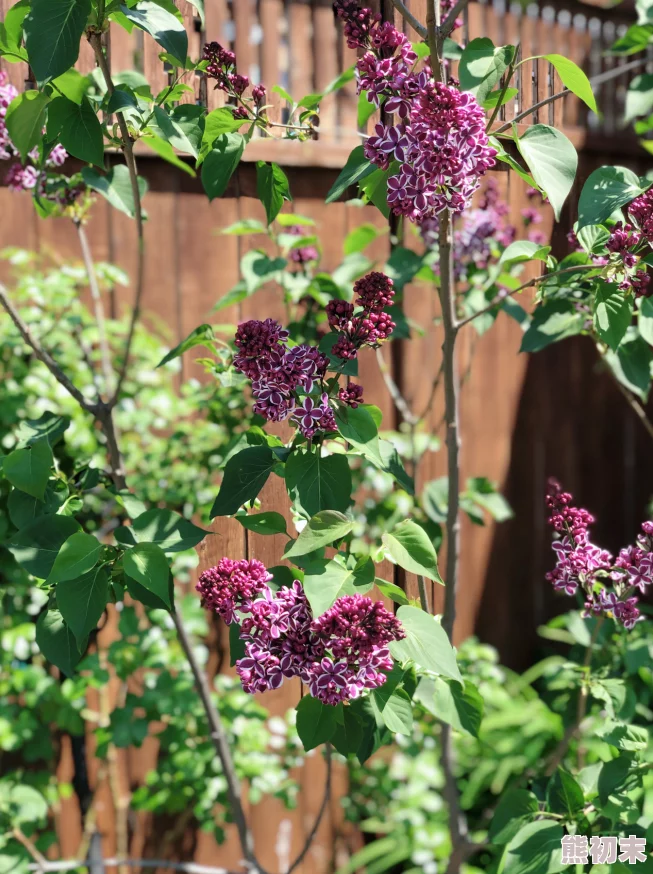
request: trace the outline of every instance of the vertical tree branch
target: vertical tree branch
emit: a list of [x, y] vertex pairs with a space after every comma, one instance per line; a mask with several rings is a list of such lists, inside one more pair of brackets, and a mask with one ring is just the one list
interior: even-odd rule
[[331, 746], [328, 742], [325, 746], [325, 753], [327, 772], [323, 799], [314, 824], [305, 841], [303, 848], [295, 859], [288, 868], [286, 874], [292, 874], [304, 860], [310, 849], [319, 829], [322, 820], [327, 809], [331, 794], [332, 768]]
[[248, 825], [241, 799], [241, 788], [234, 766], [227, 736], [219, 713], [212, 700], [209, 685], [206, 677], [195, 657], [190, 639], [181, 617], [177, 611], [173, 611], [173, 618], [181, 646], [190, 665], [195, 681], [208, 721], [212, 740], [223, 770], [227, 785], [227, 790], [232, 813], [238, 832], [242, 850], [250, 871], [259, 874], [265, 874], [255, 857], [252, 835]]
[[107, 399], [110, 395], [113, 379], [113, 372], [111, 363], [109, 346], [107, 338], [105, 317], [103, 304], [86, 232], [80, 219], [75, 219], [74, 224], [77, 231], [92, 298], [98, 331], [103, 375], [105, 384], [104, 388]]
[[[132, 141], [126, 121], [122, 113], [118, 112], [116, 117], [120, 128], [122, 143], [122, 148], [129, 174], [133, 200], [138, 242], [136, 287], [133, 307], [122, 366], [117, 381], [115, 392], [110, 402], [111, 407], [117, 403], [128, 368], [136, 325], [140, 316], [141, 305], [144, 288], [145, 255], [144, 234], [144, 222], [137, 170]], [[110, 95], [114, 93], [115, 88], [103, 49], [100, 34], [92, 31], [88, 38], [93, 49], [99, 67]]]

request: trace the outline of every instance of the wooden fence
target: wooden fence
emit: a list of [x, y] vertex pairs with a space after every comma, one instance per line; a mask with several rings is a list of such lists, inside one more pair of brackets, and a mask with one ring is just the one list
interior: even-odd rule
[[[559, 475], [599, 517], [598, 536], [612, 549], [632, 536], [653, 489], [650, 445], [607, 376], [598, 373], [590, 344], [569, 341], [531, 358], [517, 355], [522, 331], [515, 323], [502, 316], [490, 332], [478, 340], [470, 328], [461, 337], [462, 370], [473, 360], [462, 397], [463, 476], [486, 475], [500, 483], [516, 512], [513, 522], [479, 528], [465, 521], [456, 640], [477, 631], [516, 666], [527, 664], [534, 652], [537, 626], [560, 606], [542, 579], [550, 563], [543, 505], [545, 477]], [[318, 141], [305, 144], [253, 140], [225, 197], [209, 205], [197, 180], [145, 153], [139, 154], [140, 173], [148, 179], [146, 242], [148, 252], [143, 308], [168, 324], [172, 344], [206, 321], [215, 302], [238, 281], [239, 259], [253, 244], [249, 238], [216, 236], [214, 231], [243, 218], [262, 218], [262, 208], [255, 198], [254, 161], [261, 158], [281, 162], [290, 176], [295, 211], [314, 218], [323, 247], [323, 267], [328, 271], [340, 262], [346, 233], [364, 221], [383, 223], [376, 211], [341, 203], [324, 206], [324, 197], [358, 137], [356, 94], [351, 84], [324, 100]], [[219, 39], [235, 48], [240, 70], [270, 86], [278, 82], [296, 97], [321, 90], [355, 59], [334, 23], [330, 0], [206, 0], [206, 28], [203, 32], [191, 4], [178, 0], [191, 30], [191, 56], [197, 57], [205, 39]], [[472, 4], [465, 17], [464, 38], [487, 34], [497, 42], [521, 41], [524, 56], [555, 51], [575, 59], [593, 76], [609, 70], [617, 62], [604, 52], [631, 19], [621, 8], [606, 11], [575, 2], [522, 6], [498, 1]], [[544, 108], [534, 120], [562, 124], [581, 152], [579, 175], [571, 203], [589, 172], [601, 163], [627, 163], [645, 171], [634, 142], [618, 128], [627, 83], [634, 72], [629, 69], [597, 90], [604, 116], [591, 118], [573, 96]], [[322, 758], [314, 754], [298, 774], [302, 789], [299, 810], [287, 814], [271, 799], [252, 809], [251, 818], [260, 857], [267, 870], [281, 870], [285, 859], [299, 850], [320, 805], [324, 770]], [[423, 338], [392, 346], [391, 370], [413, 410], [424, 408], [440, 361], [436, 295], [428, 286], [416, 284], [406, 289], [406, 315], [427, 329]], [[67, 220], [38, 220], [28, 197], [0, 190], [0, 245], [35, 249], [62, 258], [79, 259], [75, 234]], [[116, 853], [116, 821], [127, 822], [133, 856], [155, 856], [161, 834], [172, 824], [146, 816], [128, 817], [91, 759], [91, 782], [98, 782], [98, 823], [105, 858]], [[132, 221], [98, 200], [88, 229], [95, 259], [113, 261], [134, 276], [136, 251]], [[280, 563], [284, 538], [251, 535], [234, 522], [221, 520], [213, 527], [221, 534], [200, 546], [201, 569], [215, 563], [221, 555], [256, 557], [271, 565]], [[358, 838], [344, 829], [338, 800], [347, 789], [342, 771], [337, 771], [333, 798], [314, 847], [299, 874], [326, 874]], [[154, 92], [168, 83], [150, 38], [117, 30], [110, 34], [112, 70], [141, 69], [152, 82]], [[518, 97], [501, 112], [507, 121], [528, 106], [560, 90], [561, 83], [548, 63], [539, 59], [520, 68]], [[206, 864], [236, 867], [240, 856], [233, 833], [223, 847], [189, 827], [175, 841], [173, 855]], [[157, 740], [149, 738], [142, 750], [119, 751], [117, 762], [118, 796], [124, 800], [157, 760]], [[264, 316], [284, 318], [278, 290], [270, 288], [220, 315], [223, 323]], [[360, 362], [367, 398], [381, 406], [388, 428], [400, 424], [373, 355]], [[56, 854], [74, 855], [80, 838], [80, 815], [75, 799], [63, 801]], [[524, 183], [503, 172], [495, 175], [516, 224], [525, 201]], [[296, 702], [300, 692], [295, 680], [261, 699], [272, 712], [280, 713]], [[263, 508], [288, 512], [282, 483], [273, 479], [262, 493]], [[443, 452], [424, 461], [420, 484], [445, 473]], [[222, 96], [197, 78], [192, 97], [217, 107]], [[61, 779], [73, 775], [69, 738], [62, 738]], [[387, 237], [380, 237], [367, 252], [381, 264], [387, 256]], [[130, 290], [120, 290], [110, 304], [114, 314], [130, 304]], [[568, 214], [554, 232], [554, 246], [564, 252]], [[17, 87], [23, 87], [28, 74], [18, 65], [7, 69]], [[441, 421], [442, 398], [437, 394], [431, 422], [434, 432]], [[411, 0], [410, 9], [424, 21], [426, 0]], [[79, 69], [92, 69], [91, 52], [84, 46]], [[276, 118], [284, 119], [284, 103], [274, 94]], [[396, 579], [414, 594], [414, 581], [398, 574]], [[437, 610], [443, 605], [441, 589], [431, 592]], [[418, 246], [415, 236], [407, 232], [405, 245]], [[114, 615], [103, 635], [116, 633]]]

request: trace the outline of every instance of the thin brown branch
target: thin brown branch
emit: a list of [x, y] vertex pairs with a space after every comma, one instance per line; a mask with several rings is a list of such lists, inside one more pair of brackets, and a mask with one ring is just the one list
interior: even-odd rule
[[395, 406], [405, 422], [411, 425], [416, 425], [419, 420], [413, 413], [392, 376], [382, 353], [382, 349], [379, 346], [376, 350], [376, 357], [382, 377]]
[[546, 273], [532, 279], [512, 290], [505, 290], [496, 295], [489, 304], [480, 310], [461, 320], [456, 323], [456, 332], [477, 318], [489, 312], [508, 298], [513, 296], [522, 291], [553, 277], [585, 270], [596, 270], [597, 268], [593, 265], [579, 265], [550, 273]]
[[242, 802], [240, 782], [236, 773], [226, 732], [219, 713], [212, 699], [208, 681], [195, 656], [190, 638], [180, 615], [176, 610], [172, 614], [180, 643], [191, 668], [195, 681], [209, 724], [211, 738], [217, 755], [221, 763], [226, 782], [231, 811], [238, 833], [242, 851], [250, 871], [256, 874], [265, 874], [264, 870], [257, 861], [254, 851], [253, 837], [249, 828]]
[[513, 60], [508, 67], [508, 68], [504, 77], [504, 83], [496, 105], [486, 125], [486, 132], [490, 132], [493, 124], [498, 116], [511, 80], [515, 71], [515, 63], [519, 50], [519, 46], [517, 46]]
[[[122, 387], [127, 373], [136, 326], [140, 315], [142, 298], [144, 290], [145, 260], [144, 223], [138, 176], [132, 141], [124, 115], [118, 111], [117, 118], [121, 134], [122, 148], [129, 174], [133, 200], [138, 242], [136, 287], [132, 312], [124, 354], [124, 359], [118, 377], [115, 391], [109, 403], [113, 407], [119, 399]], [[103, 49], [100, 34], [92, 32], [89, 36], [89, 41], [94, 51], [98, 66], [102, 73], [109, 95], [114, 94], [115, 88]]]
[[645, 409], [636, 397], [634, 397], [628, 389], [622, 385], [613, 372], [611, 368], [608, 369], [616, 386], [640, 421], [646, 430], [649, 436], [653, 439], [653, 422], [649, 419]]
[[441, 38], [446, 38], [453, 30], [455, 25], [455, 21], [468, 5], [471, 0], [457, 0], [456, 4], [453, 7], [440, 27], [439, 31]]
[[417, 33], [424, 39], [427, 37], [427, 28], [412, 14], [401, 0], [391, 0], [393, 7], [399, 12], [415, 31]]
[[13, 837], [23, 845], [30, 855], [35, 861], [35, 865], [39, 871], [44, 871], [48, 861], [34, 844], [31, 839], [24, 834], [20, 828], [16, 826], [13, 829], [12, 833]]
[[426, 586], [425, 579], [422, 575], [418, 575], [417, 577], [419, 597], [420, 599], [420, 606], [425, 612], [430, 613], [430, 608], [429, 604], [427, 591]]
[[95, 320], [97, 325], [106, 396], [108, 397], [111, 390], [113, 379], [113, 373], [107, 336], [105, 314], [101, 294], [85, 229], [81, 220], [75, 219], [74, 224], [77, 231], [94, 307]]
[[[514, 123], [515, 124], [549, 104], [572, 93], [569, 89], [564, 89], [538, 102], [528, 109], [520, 113], [512, 119], [492, 132], [495, 136], [510, 129]], [[620, 76], [624, 73], [642, 66], [648, 63], [648, 58], [642, 58], [635, 61], [620, 66], [591, 78], [590, 83], [593, 87], [604, 83]]]
[[329, 803], [331, 794], [332, 770], [332, 765], [331, 746], [327, 743], [325, 746], [325, 753], [327, 772], [323, 799], [314, 824], [306, 839], [303, 849], [291, 864], [287, 870], [286, 874], [290, 874], [298, 868], [304, 860], [308, 853], [314, 841]]
[[0, 284], [0, 304], [5, 309], [24, 340], [31, 348], [36, 356], [48, 369], [54, 377], [79, 404], [85, 411], [97, 415], [97, 405], [88, 401], [65, 374], [50, 355], [33, 336], [25, 323], [9, 299], [5, 287]]
[[430, 63], [433, 76], [436, 80], [440, 80], [442, 73], [441, 64], [439, 54], [439, 38], [438, 33], [440, 6], [439, 0], [427, 0], [427, 40], [430, 52]]
[[418, 422], [420, 423], [424, 420], [431, 410], [434, 398], [441, 381], [444, 367], [444, 361], [441, 361], [440, 366], [432, 383], [431, 391], [427, 402], [422, 412], [418, 418]]
[[574, 721], [566, 730], [560, 742], [548, 760], [545, 771], [546, 776], [551, 776], [563, 760], [586, 715], [589, 694], [588, 689], [588, 684], [594, 647], [605, 618], [601, 616], [597, 620], [587, 647], [582, 667], [583, 673], [582, 684], [579, 694], [576, 711], [576, 717]]

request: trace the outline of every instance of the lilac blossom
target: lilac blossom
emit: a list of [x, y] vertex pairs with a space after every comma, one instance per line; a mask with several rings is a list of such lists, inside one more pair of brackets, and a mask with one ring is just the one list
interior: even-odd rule
[[198, 586], [204, 606], [214, 610], [229, 624], [239, 622], [240, 637], [245, 646], [245, 656], [237, 661], [236, 668], [245, 692], [254, 693], [278, 688], [285, 678], [299, 677], [309, 688], [312, 695], [330, 706], [359, 697], [363, 692], [383, 685], [392, 664], [387, 644], [406, 637], [401, 624], [381, 603], [360, 595], [339, 597], [328, 611], [315, 620], [302, 586], [298, 582], [273, 594], [267, 583], [272, 578], [260, 561], [234, 561], [223, 557], [217, 566], [202, 573]]
[[591, 543], [589, 536], [589, 527], [595, 520], [587, 510], [573, 506], [571, 494], [564, 492], [556, 480], [550, 480], [546, 500], [550, 512], [549, 523], [560, 538], [553, 543], [557, 566], [545, 576], [556, 590], [572, 596], [580, 590], [585, 596], [585, 615], [609, 615], [629, 631], [641, 618], [634, 589], [644, 593], [653, 581], [653, 522], [645, 522], [635, 544], [622, 549], [616, 561], [609, 552]]
[[392, 279], [380, 272], [374, 271], [359, 279], [354, 285], [355, 305], [345, 301], [333, 300], [326, 305], [327, 318], [331, 328], [340, 333], [332, 348], [332, 354], [346, 361], [357, 358], [359, 349], [364, 346], [376, 347], [389, 338], [396, 326], [389, 313], [384, 309], [392, 304], [395, 294]]
[[[319, 260], [319, 252], [315, 246], [311, 245], [309, 246], [300, 246], [292, 248], [289, 253], [289, 257], [292, 262], [302, 267], [307, 264]], [[305, 229], [300, 226], [291, 226], [287, 232], [291, 235], [301, 237], [306, 235]]]

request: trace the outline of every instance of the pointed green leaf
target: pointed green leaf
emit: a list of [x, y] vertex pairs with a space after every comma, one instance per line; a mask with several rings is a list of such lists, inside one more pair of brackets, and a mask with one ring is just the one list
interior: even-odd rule
[[61, 613], [57, 610], [51, 609], [39, 616], [36, 625], [36, 642], [40, 650], [47, 660], [57, 667], [68, 677], [72, 677], [76, 666], [79, 662], [87, 646], [87, 639], [83, 640], [78, 644], [72, 631], [64, 622]]
[[204, 188], [211, 201], [223, 195], [226, 190], [230, 180], [237, 168], [245, 148], [245, 139], [242, 135], [234, 133], [222, 134], [217, 140], [203, 162], [201, 177]]
[[610, 217], [614, 212], [637, 197], [645, 191], [648, 185], [642, 185], [638, 176], [629, 169], [618, 166], [605, 166], [596, 170], [589, 176], [584, 185], [580, 195], [578, 207], [578, 230], [588, 225], [595, 225], [600, 224]]
[[74, 579], [87, 573], [97, 564], [102, 547], [101, 543], [92, 535], [81, 532], [75, 532], [62, 545], [57, 555], [50, 573], [47, 579], [48, 583], [52, 585], [61, 581]]
[[18, 151], [23, 162], [31, 150], [41, 143], [43, 129], [45, 124], [47, 109], [50, 99], [47, 95], [36, 90], [28, 90], [17, 96], [10, 104], [6, 111], [5, 122], [12, 143]]
[[104, 148], [102, 128], [99, 120], [88, 99], [84, 96], [79, 104], [61, 96], [53, 98], [48, 107], [47, 135], [50, 141], [57, 140], [73, 156], [83, 161], [100, 167], [104, 166]]
[[163, 357], [157, 366], [157, 368], [162, 366], [172, 360], [177, 358], [190, 349], [200, 345], [205, 345], [212, 349], [214, 339], [215, 339], [212, 327], [208, 324], [204, 324], [195, 329], [178, 345]]
[[123, 565], [125, 574], [135, 580], [163, 601], [169, 609], [172, 606], [169, 591], [170, 570], [166, 556], [162, 549], [154, 543], [139, 543], [123, 555]]
[[546, 193], [553, 208], [556, 219], [560, 219], [561, 210], [574, 182], [578, 164], [578, 157], [575, 147], [563, 133], [547, 125], [537, 124], [528, 127], [526, 131], [517, 141], [518, 149], [526, 162], [538, 186]]
[[210, 532], [203, 529], [173, 511], [165, 509], [153, 508], [138, 516], [133, 522], [131, 530], [136, 541], [140, 543], [155, 543], [164, 553], [175, 553], [191, 549], [198, 545]]
[[221, 486], [211, 511], [211, 519], [217, 516], [234, 515], [239, 508], [257, 497], [277, 463], [277, 458], [268, 446], [261, 445], [245, 448], [230, 458], [225, 468]]
[[188, 38], [184, 24], [177, 17], [153, 0], [141, 0], [134, 6], [122, 5], [119, 10], [131, 23], [149, 34], [168, 52], [184, 64], [188, 53]]
[[[128, 167], [124, 164], [117, 164], [107, 174], [102, 174], [91, 167], [84, 167], [81, 172], [83, 180], [88, 187], [96, 191], [106, 198], [112, 206], [133, 218], [135, 214], [135, 207]], [[147, 192], [147, 181], [143, 178], [138, 176], [138, 182], [141, 201]]]
[[444, 585], [438, 569], [437, 556], [435, 549], [425, 530], [419, 525], [408, 518], [400, 523], [390, 532], [383, 533], [383, 543], [388, 553], [399, 566], [411, 573], [424, 576], [429, 579]]
[[91, 11], [91, 0], [36, 0], [32, 0], [31, 9], [24, 21], [25, 43], [30, 65], [38, 84], [41, 85], [61, 75], [74, 66], [78, 58], [81, 40]]
[[276, 219], [285, 201], [292, 201], [288, 178], [281, 168], [275, 163], [269, 164], [263, 161], [258, 161], [256, 165], [257, 181], [257, 196], [265, 208], [268, 226]]
[[340, 512], [331, 510], [323, 510], [311, 518], [298, 537], [284, 553], [284, 558], [307, 555], [324, 546], [330, 545], [346, 536], [353, 529], [353, 522]]
[[323, 510], [329, 509], [343, 512], [347, 510], [351, 501], [352, 482], [350, 466], [345, 455], [336, 455], [323, 457], [316, 452], [297, 450], [290, 455], [286, 464], [285, 479], [289, 495], [303, 513], [310, 517]]
[[258, 534], [267, 535], [286, 534], [286, 521], [280, 513], [273, 511], [264, 512], [245, 515], [240, 514], [235, 517], [244, 528]]
[[455, 653], [445, 631], [435, 618], [418, 608], [410, 606], [401, 606], [396, 614], [406, 634], [406, 639], [390, 643], [390, 651], [394, 658], [403, 663], [412, 661], [419, 667], [463, 683], [456, 661]]
[[52, 450], [46, 438], [40, 438], [31, 445], [21, 449], [16, 449], [5, 457], [2, 462], [3, 472], [8, 481], [16, 488], [39, 500], [43, 500], [53, 462]]
[[351, 186], [375, 172], [376, 168], [364, 155], [363, 146], [357, 146], [351, 153], [343, 169], [327, 195], [326, 204], [331, 203], [339, 199], [346, 191]]
[[297, 713], [296, 726], [298, 735], [306, 752], [311, 750], [324, 743], [330, 741], [338, 726], [338, 708], [326, 704], [306, 694], [300, 701], [297, 707]]
[[57, 585], [56, 592], [57, 605], [66, 624], [72, 631], [80, 647], [83, 642], [96, 627], [107, 605], [109, 594], [109, 575], [106, 566], [99, 566], [76, 578], [63, 580]]

